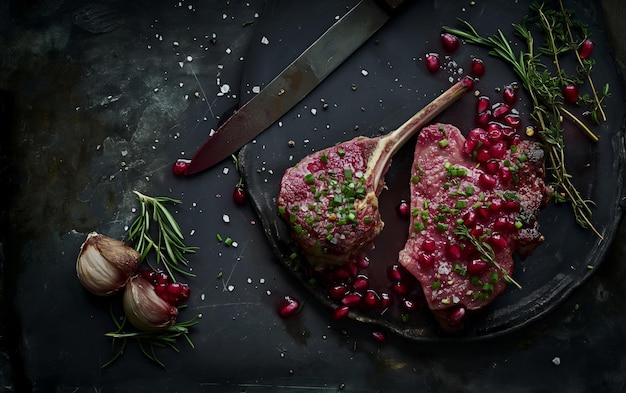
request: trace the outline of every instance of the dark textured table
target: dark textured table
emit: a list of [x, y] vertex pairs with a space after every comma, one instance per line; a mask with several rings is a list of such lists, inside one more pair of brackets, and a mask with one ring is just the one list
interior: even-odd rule
[[[170, 169], [175, 158], [190, 157], [206, 136], [252, 87], [240, 85], [244, 71], [256, 65], [246, 62], [249, 42], [259, 36], [254, 27], [274, 3], [252, 0], [97, 2], [62, 0], [27, 1], [11, 1], [0, 4], [0, 90], [2, 122], [0, 145], [0, 166], [4, 182], [1, 243], [0, 390], [50, 392], [143, 391], [295, 392], [306, 391], [397, 392], [401, 391], [618, 392], [626, 390], [626, 268], [624, 263], [626, 223], [622, 222], [610, 251], [594, 275], [546, 317], [521, 330], [494, 339], [472, 342], [412, 342], [390, 334], [383, 344], [372, 339], [370, 327], [351, 321], [331, 324], [328, 311], [314, 300], [275, 260], [252, 206], [235, 207], [230, 196], [240, 176], [230, 160], [193, 179], [175, 178]], [[195, 350], [180, 340], [179, 351], [158, 351], [166, 370], [149, 362], [131, 341], [125, 354], [108, 368], [100, 368], [114, 353], [104, 333], [115, 329], [109, 313], [110, 299], [95, 298], [84, 291], [75, 276], [74, 264], [81, 242], [92, 229], [122, 239], [138, 205], [131, 190], [181, 199], [182, 203], [173, 209], [190, 244], [201, 248], [190, 260], [197, 277], [190, 279], [193, 309], [180, 312], [183, 319], [198, 311], [203, 317], [191, 334]], [[625, 65], [624, 31], [617, 26], [626, 14], [626, 7], [621, 1], [603, 1], [608, 36], [620, 66]], [[307, 301], [296, 319], [284, 321], [275, 314], [276, 301], [286, 293]], [[216, 240], [216, 233], [236, 239], [239, 247], [227, 247]]]

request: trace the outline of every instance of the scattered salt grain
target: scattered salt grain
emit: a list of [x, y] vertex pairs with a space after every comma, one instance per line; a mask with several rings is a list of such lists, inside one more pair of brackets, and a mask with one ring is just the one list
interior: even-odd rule
[[248, 278], [247, 281], [250, 285], [252, 283], [252, 279], [250, 278]]
[[361, 69], [361, 73], [363, 76], [367, 76], [368, 75], [368, 71], [363, 69], [362, 71]]
[[229, 173], [229, 169], [228, 167], [224, 167], [223, 170], [223, 174], [226, 175]]
[[258, 94], [260, 91], [260, 86], [255, 86], [252, 88], [252, 92], [255, 94]]
[[229, 223], [230, 221], [230, 217], [226, 214], [224, 214], [222, 218], [225, 223]]
[[263, 278], [262, 277], [259, 281], [260, 284], [264, 284], [265, 283], [265, 279]]
[[227, 288], [229, 292], [231, 292], [236, 288], [232, 285], [229, 285]]
[[269, 290], [267, 290], [266, 293], [269, 297], [271, 295], [271, 291]]
[[191, 230], [190, 232], [190, 236], [193, 236], [195, 234], [195, 230]]
[[201, 300], [204, 301], [205, 299], [205, 294], [201, 294]]
[[318, 114], [317, 113], [317, 109], [313, 108], [312, 110], [311, 108], [311, 113], [314, 115]]
[[223, 84], [220, 88], [221, 93], [225, 94], [229, 92], [230, 90], [230, 86], [227, 84]]
[[265, 45], [268, 45], [269, 43], [269, 39], [267, 37], [263, 36], [261, 40], [261, 43]]
[[193, 61], [193, 57], [191, 56], [187, 56], [186, 59], [188, 62], [192, 62]]

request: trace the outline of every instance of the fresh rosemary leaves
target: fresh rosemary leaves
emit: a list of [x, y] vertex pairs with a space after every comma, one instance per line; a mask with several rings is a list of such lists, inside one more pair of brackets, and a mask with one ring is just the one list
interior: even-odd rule
[[[583, 228], [591, 228], [598, 237], [603, 238], [591, 223], [593, 201], [584, 199], [573, 183], [572, 176], [566, 168], [564, 148], [563, 127], [564, 118], [568, 118], [581, 128], [594, 142], [599, 139], [583, 122], [565, 107], [562, 87], [568, 84], [581, 85], [585, 83], [590, 87], [591, 95], [580, 95], [577, 104], [586, 109], [585, 113], [595, 124], [607, 119], [602, 106], [604, 99], [609, 96], [609, 85], [604, 86], [600, 94], [596, 89], [591, 78], [594, 59], [582, 59], [577, 52], [579, 44], [589, 37], [585, 24], [574, 19], [571, 11], [565, 9], [559, 0], [560, 8], [556, 10], [546, 8], [545, 3], [534, 2], [530, 8], [530, 13], [518, 24], [513, 24], [514, 34], [526, 44], [526, 51], [515, 52], [504, 33], [500, 30], [494, 36], [484, 37], [468, 22], [460, 19], [463, 29], [443, 27], [443, 31], [456, 35], [471, 44], [487, 47], [490, 55], [500, 58], [511, 65], [531, 99], [531, 119], [537, 123], [554, 179], [553, 186], [554, 191], [553, 198], [556, 202], [570, 202], [577, 222]], [[560, 61], [564, 56], [575, 56], [579, 65], [574, 73], [567, 73]], [[543, 45], [537, 47], [532, 33], [528, 26], [531, 22], [545, 39]]]
[[170, 348], [179, 353], [176, 343], [177, 338], [182, 336], [192, 348], [196, 348], [188, 335], [189, 328], [199, 323], [200, 314], [190, 320], [176, 323], [163, 330], [153, 331], [138, 331], [134, 330], [130, 331], [126, 330], [127, 319], [125, 317], [120, 323], [115, 316], [113, 310], [111, 310], [111, 315], [117, 330], [105, 334], [105, 336], [113, 338], [113, 348], [117, 350], [112, 358], [101, 366], [106, 368], [116, 361], [124, 352], [129, 339], [135, 340], [138, 344], [142, 353], [149, 359], [164, 369], [165, 366], [156, 355], [155, 348]]
[[[171, 278], [175, 280], [174, 272], [180, 273], [187, 276], [195, 276], [194, 274], [182, 269], [180, 265], [187, 266], [188, 264], [185, 254], [194, 253], [197, 248], [186, 246], [184, 242], [184, 237], [178, 224], [164, 203], [180, 204], [179, 200], [166, 197], [149, 197], [139, 192], [133, 191], [140, 201], [140, 213], [129, 229], [128, 238], [135, 248], [141, 255], [143, 261], [151, 251], [155, 251], [156, 264], [162, 264]], [[157, 223], [157, 239], [155, 240], [151, 231], [151, 222]]]

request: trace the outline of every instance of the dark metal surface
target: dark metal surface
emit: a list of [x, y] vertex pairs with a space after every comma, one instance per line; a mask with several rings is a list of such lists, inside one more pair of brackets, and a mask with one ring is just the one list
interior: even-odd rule
[[[0, 167], [2, 171], [0, 334], [0, 386], [2, 391], [34, 392], [461, 392], [623, 392], [626, 388], [626, 263], [626, 223], [622, 222], [610, 250], [594, 273], [543, 318], [515, 332], [479, 342], [415, 342], [390, 334], [382, 345], [371, 338], [371, 326], [353, 321], [330, 323], [327, 310], [278, 262], [251, 205], [236, 207], [229, 196], [240, 177], [229, 160], [192, 178], [175, 178], [170, 171], [175, 158], [189, 157], [226, 112], [252, 94], [249, 75], [274, 76], [357, 1], [351, 0], [312, 2], [287, 14], [278, 12], [292, 2], [258, 1], [131, 1], [87, 2], [75, 0], [16, 1], [0, 2]], [[197, 278], [189, 279], [193, 294], [182, 318], [201, 312], [204, 317], [191, 333], [195, 349], [179, 341], [179, 353], [165, 349], [157, 351], [167, 370], [151, 365], [132, 342], [112, 367], [101, 367], [114, 353], [105, 333], [114, 328], [108, 308], [119, 299], [97, 299], [83, 290], [75, 276], [75, 261], [80, 244], [92, 229], [122, 239], [137, 206], [131, 190], [182, 199], [182, 204], [173, 209], [189, 244], [201, 247], [189, 261]], [[401, 102], [426, 99], [416, 89], [419, 68], [416, 62], [404, 80], [391, 70], [429, 42], [422, 37], [404, 36], [415, 42], [414, 53], [392, 53], [387, 59], [377, 56], [387, 41], [368, 44], [368, 62], [387, 65], [380, 84], [366, 85], [375, 68], [364, 78], [358, 64], [349, 65], [352, 74], [337, 81], [351, 102], [335, 109], [340, 94], [329, 88], [313, 94], [315, 99], [325, 98], [332, 111], [355, 121], [340, 129], [335, 120], [328, 123], [333, 136], [353, 133], [355, 124], [363, 131], [402, 122], [415, 111]], [[452, 17], [483, 9], [486, 28], [499, 28], [499, 21], [487, 12], [495, 1], [477, 1], [475, 6], [439, 0], [426, 3], [446, 17], [435, 21], [434, 14], [422, 15], [414, 22], [429, 25], [429, 35], [437, 36], [440, 24], [453, 22]], [[275, 305], [284, 293], [300, 298], [306, 305], [295, 319], [284, 321], [276, 315]], [[292, 128], [297, 147], [305, 151], [304, 139], [326, 132], [326, 123], [316, 127], [311, 123]], [[602, 26], [602, 14], [592, 1], [572, 2], [592, 24]], [[623, 1], [606, 0], [608, 25], [621, 26]], [[307, 121], [313, 119], [310, 104], [302, 102], [295, 113], [282, 119], [284, 128], [294, 123], [298, 114]], [[369, 94], [352, 94], [353, 82], [358, 91], [398, 92], [397, 101], [372, 99]], [[384, 107], [392, 113], [374, 125], [362, 116], [362, 106], [367, 114]], [[612, 29], [607, 36], [615, 38], [612, 53], [620, 53], [624, 30]], [[216, 234], [231, 236], [240, 246], [227, 248], [216, 240]], [[603, 43], [598, 54], [608, 65], [613, 63]], [[263, 53], [278, 53], [285, 54], [263, 63]], [[267, 47], [256, 40], [263, 34], [271, 41]], [[301, 42], [285, 45], [286, 37], [297, 37]], [[230, 84], [232, 92], [220, 95], [222, 85]], [[258, 177], [269, 177], [269, 165]], [[392, 235], [385, 242], [399, 242]], [[110, 18], [116, 14], [116, 29]]]
[[386, 22], [390, 19], [389, 13], [374, 0], [361, 0], [358, 4], [337, 21], [287, 67], [283, 70], [270, 82], [263, 86], [261, 91], [225, 121], [195, 154], [184, 174], [191, 175], [207, 169], [230, 156], [280, 118], [319, 84]]

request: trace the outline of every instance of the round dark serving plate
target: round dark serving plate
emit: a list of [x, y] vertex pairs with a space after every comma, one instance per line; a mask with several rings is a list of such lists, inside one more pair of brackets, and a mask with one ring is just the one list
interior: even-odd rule
[[[426, 53], [437, 52], [444, 55], [439, 39], [442, 24], [455, 26], [457, 17], [467, 20], [484, 35], [495, 33], [495, 27], [502, 27], [507, 37], [512, 35], [511, 23], [518, 23], [520, 16], [527, 13], [529, 2], [506, 1], [487, 5], [481, 2], [471, 6], [440, 2], [415, 2], [398, 15], [283, 118], [242, 149], [239, 156], [242, 171], [253, 204], [263, 224], [265, 232], [280, 262], [326, 306], [335, 307], [323, 285], [311, 285], [308, 277], [289, 256], [296, 250], [285, 225], [277, 216], [275, 201], [283, 172], [307, 154], [350, 139], [358, 135], [374, 136], [394, 130], [414, 113], [449, 86], [460, 75], [450, 70], [468, 69], [470, 59], [475, 56], [485, 61], [487, 72], [475, 88], [496, 102], [500, 96], [496, 89], [519, 80], [510, 68], [498, 59], [491, 58], [485, 49], [465, 44], [447, 60], [456, 61], [457, 67], [449, 67], [435, 75], [428, 74], [423, 60]], [[471, 316], [462, 331], [452, 336], [442, 332], [426, 308], [415, 312], [408, 322], [402, 322], [397, 315], [380, 315], [354, 311], [350, 315], [353, 319], [381, 326], [409, 339], [419, 341], [436, 341], [450, 339], [480, 339], [502, 335], [520, 329], [548, 313], [591, 276], [603, 259], [614, 236], [621, 216], [624, 193], [623, 93], [619, 74], [606, 45], [598, 41], [593, 56], [598, 60], [592, 72], [596, 86], [610, 85], [613, 89], [606, 107], [607, 121], [593, 129], [601, 138], [595, 145], [570, 123], [566, 124], [565, 136], [567, 165], [576, 185], [584, 197], [594, 201], [593, 222], [603, 239], [577, 225], [569, 205], [551, 203], [541, 214], [541, 227], [546, 240], [527, 260], [516, 259], [514, 279], [523, 286], [518, 290], [512, 286], [483, 312]], [[305, 12], [290, 2], [278, 2], [266, 12], [257, 30], [244, 71], [242, 94], [250, 96], [253, 86], [263, 86], [355, 2], [326, 0], [307, 4], [310, 9]], [[367, 274], [382, 280], [386, 266], [397, 262], [397, 254], [406, 239], [407, 221], [396, 216], [395, 207], [400, 200], [408, 197], [409, 170], [413, 157], [414, 138], [394, 158], [386, 179], [387, 188], [380, 197], [381, 211], [386, 226], [375, 243], [376, 249], [368, 253], [372, 266]], [[469, 93], [435, 120], [454, 124], [466, 133], [473, 127], [475, 98]], [[603, 37], [604, 33], [597, 19], [598, 6], [592, 2], [571, 5], [577, 17], [588, 24], [593, 37]], [[522, 96], [516, 107], [527, 124], [528, 118], [527, 97]], [[327, 20], [327, 25], [306, 23], [310, 20]], [[269, 44], [261, 43], [263, 36], [269, 40]], [[572, 62], [566, 62], [565, 67], [574, 67]]]

